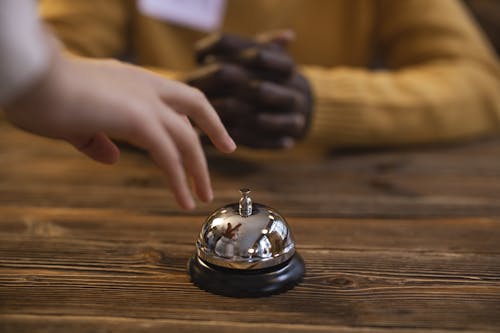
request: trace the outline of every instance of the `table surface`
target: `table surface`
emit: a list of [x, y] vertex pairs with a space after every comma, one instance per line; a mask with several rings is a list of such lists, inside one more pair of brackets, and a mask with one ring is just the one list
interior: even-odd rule
[[[449, 332], [454, 330], [476, 332], [500, 330], [500, 141], [491, 139], [468, 144], [403, 150], [308, 152], [305, 147], [287, 153], [243, 151], [227, 157], [209, 150], [208, 156], [216, 198], [212, 204], [199, 206], [193, 213], [182, 212], [176, 207], [160, 173], [143, 153], [126, 149], [118, 165], [111, 167], [91, 162], [64, 143], [35, 137], [0, 122], [0, 332], [166, 332], [341, 332]], [[252, 187], [254, 201], [274, 207], [287, 218], [307, 267], [304, 282], [287, 293], [258, 299], [238, 299], [212, 295], [192, 285], [186, 272], [186, 262], [194, 250], [195, 239], [206, 216], [219, 206], [239, 200], [238, 189], [244, 186]]]

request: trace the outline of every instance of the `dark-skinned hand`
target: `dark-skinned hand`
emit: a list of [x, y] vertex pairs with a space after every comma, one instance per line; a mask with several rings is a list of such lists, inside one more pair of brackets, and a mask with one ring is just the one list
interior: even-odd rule
[[185, 78], [187, 83], [203, 91], [218, 113], [233, 139], [239, 144], [254, 148], [278, 149], [292, 147], [298, 139], [304, 137], [309, 126], [312, 110], [312, 100], [309, 82], [296, 70], [294, 60], [286, 53], [285, 46], [294, 36], [288, 31], [264, 34], [252, 39], [228, 34], [210, 36], [196, 44], [196, 58], [200, 67]]

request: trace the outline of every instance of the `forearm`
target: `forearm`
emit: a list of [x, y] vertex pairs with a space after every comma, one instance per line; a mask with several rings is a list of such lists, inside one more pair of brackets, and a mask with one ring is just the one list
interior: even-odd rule
[[476, 63], [463, 60], [449, 60], [408, 67], [397, 71], [384, 71], [376, 72], [360, 69], [349, 68], [325, 69], [317, 67], [307, 67], [302, 70], [312, 85], [315, 97], [315, 108], [310, 137], [313, 141], [332, 146], [378, 146], [445, 142], [494, 133], [500, 128], [500, 71], [498, 67], [486, 68]]
[[53, 45], [49, 40], [48, 34], [44, 30], [37, 16], [36, 5], [34, 1], [30, 0], [1, 0], [0, 6], [0, 105], [6, 104], [25, 92], [32, 85], [48, 70], [53, 52]]

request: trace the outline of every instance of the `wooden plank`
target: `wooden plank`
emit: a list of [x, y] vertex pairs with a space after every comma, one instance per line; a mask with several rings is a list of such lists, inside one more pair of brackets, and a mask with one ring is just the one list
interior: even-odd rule
[[[487, 329], [500, 326], [500, 283], [498, 279], [498, 257], [475, 256], [470, 258], [443, 256], [399, 256], [394, 253], [344, 253], [337, 251], [327, 253], [301, 249], [308, 266], [308, 274], [303, 283], [290, 292], [264, 299], [234, 299], [213, 295], [199, 290], [190, 283], [183, 267], [191, 249], [184, 249], [180, 252], [169, 246], [157, 246], [146, 254], [134, 246], [110, 247], [89, 244], [92, 248], [82, 248], [78, 243], [73, 246], [83, 253], [79, 255], [67, 249], [63, 251], [59, 246], [48, 254], [45, 244], [39, 244], [41, 254], [28, 260], [2, 259], [2, 277], [0, 281], [0, 311], [4, 314], [20, 314], [98, 316], [105, 314], [112, 317], [145, 318], [202, 321], [230, 321], [248, 323], [266, 322], [279, 324], [298, 323], [309, 325], [329, 325], [379, 327], [409, 327], [449, 329]], [[18, 246], [31, 248], [31, 244], [22, 241]], [[479, 271], [475, 275], [462, 271]], [[151, 258], [160, 258], [155, 264]]]
[[[476, 216], [481, 217], [500, 216], [500, 199], [462, 196], [433, 196], [414, 198], [403, 198], [390, 195], [332, 193], [328, 196], [313, 191], [297, 193], [293, 196], [284, 196], [274, 191], [266, 191], [254, 183], [247, 182], [257, 193], [258, 202], [264, 203], [277, 209], [286, 216], [337, 217], [415, 218], [436, 217], [459, 217]], [[234, 190], [242, 184], [234, 184], [226, 189], [220, 189], [221, 183], [213, 182], [217, 184], [215, 190], [216, 200], [209, 206], [202, 204], [194, 211], [190, 213], [180, 211], [167, 189], [144, 190], [132, 188], [96, 186], [89, 182], [87, 186], [75, 186], [70, 184], [60, 185], [48, 183], [38, 184], [15, 184], [11, 186], [3, 185], [0, 190], [0, 206], [17, 206], [22, 203], [28, 206], [50, 207], [97, 208], [114, 207], [124, 209], [129, 209], [152, 214], [185, 214], [204, 215], [209, 211], [226, 204], [237, 201], [238, 193]], [[490, 186], [489, 190], [498, 191]]]
[[[85, 332], [98, 330], [177, 331], [288, 331], [393, 332], [496, 331], [500, 325], [500, 142], [493, 140], [459, 146], [403, 151], [309, 152], [303, 147], [287, 153], [242, 151], [230, 157], [208, 151], [217, 200], [189, 214], [178, 211], [160, 173], [143, 154], [125, 150], [121, 163], [112, 169], [87, 160], [65, 144], [22, 133], [0, 122], [0, 301], [0, 331], [68, 331]], [[236, 201], [240, 186], [254, 187], [255, 199], [276, 208], [287, 217], [295, 234], [299, 251], [306, 260], [308, 272], [302, 284], [285, 294], [259, 299], [233, 299], [209, 294], [193, 287], [185, 271], [187, 260], [194, 250], [194, 240], [206, 215], [220, 205]]]
[[[224, 333], [235, 333], [252, 332], [269, 333], [284, 332], [303, 333], [314, 332], [327, 332], [350, 333], [354, 332], [367, 333], [386, 333], [389, 328], [355, 327], [316, 325], [310, 325], [298, 323], [281, 324], [269, 323], [242, 323], [229, 320], [221, 321], [208, 320], [195, 322], [186, 320], [164, 319], [146, 319], [94, 316], [54, 316], [20, 315], [0, 315], [0, 331], [5, 333], [60, 332], [91, 333], [104, 331], [117, 333], [130, 332], [164, 333], [166, 331], [180, 333], [211, 333], [215, 332]], [[450, 330], [443, 330], [411, 328], [391, 328], [390, 333], [450, 333]], [[464, 333], [477, 333], [492, 332], [488, 330], [460, 330]]]
[[[71, 210], [2, 208], [0, 231], [0, 313], [5, 315], [78, 316], [98, 316], [200, 322], [223, 322], [225, 326], [246, 329], [263, 322], [279, 327], [299, 323], [298, 330], [307, 328], [311, 325], [322, 327], [364, 327], [485, 330], [500, 326], [500, 264], [498, 220], [491, 219], [431, 220], [413, 220], [292, 219], [290, 223], [296, 232], [299, 250], [305, 259], [308, 269], [304, 282], [290, 292], [268, 298], [245, 300], [215, 296], [199, 290], [191, 284], [185, 270], [187, 260], [193, 251], [193, 242], [201, 222], [196, 217], [152, 216], [115, 210]], [[462, 247], [458, 244], [469, 238]]]
[[[298, 245], [305, 248], [312, 248], [367, 251], [378, 250], [410, 251], [417, 252], [440, 252], [488, 254], [500, 254], [500, 218], [476, 218], [396, 219], [392, 220], [384, 219], [309, 218], [287, 217]], [[108, 209], [45, 208], [33, 207], [0, 207], [0, 239], [14, 240], [19, 238], [34, 237], [41, 240], [61, 237], [84, 241], [147, 242], [167, 242], [173, 244], [192, 245], [209, 211], [203, 216], [185, 216], [151, 215], [128, 210]]]
[[[435, 172], [427, 174], [390, 174], [376, 175], [354, 171], [333, 171], [326, 167], [321, 169], [312, 164], [302, 170], [295, 168], [287, 173], [287, 161], [281, 161], [279, 165], [251, 175], [225, 176], [224, 167], [212, 168], [213, 179], [218, 205], [237, 200], [237, 189], [244, 183], [255, 189], [254, 194], [258, 200], [280, 208], [290, 214], [306, 214], [316, 216], [407, 216], [412, 213], [417, 216], [498, 215], [500, 198], [500, 183], [497, 176], [442, 174]], [[119, 207], [140, 209], [158, 213], [177, 210], [160, 173], [141, 156], [125, 153], [124, 162], [114, 168], [104, 166], [82, 159], [49, 161], [38, 160], [35, 167], [26, 160], [7, 165], [0, 171], [0, 204], [6, 204], [24, 202], [29, 205], [83, 207], [108, 207], [112, 205]], [[139, 157], [143, 158], [143, 165], [130, 166], [124, 165]]]
[[[288, 216], [387, 217], [500, 216], [500, 141], [496, 140], [461, 146], [403, 151], [388, 151], [322, 154], [305, 152], [305, 147], [288, 153], [247, 151], [243, 150], [233, 156], [225, 156], [209, 151], [208, 155], [217, 199], [210, 208], [237, 200], [237, 189], [245, 185], [253, 188], [256, 199], [278, 209]], [[122, 208], [157, 214], [179, 213], [161, 174], [143, 154], [125, 150], [121, 162], [115, 167], [104, 166], [88, 160], [66, 144], [25, 134], [1, 123], [0, 130], [3, 138], [0, 142], [0, 204], [51, 207]], [[207, 209], [203, 206], [193, 214], [204, 215]]]

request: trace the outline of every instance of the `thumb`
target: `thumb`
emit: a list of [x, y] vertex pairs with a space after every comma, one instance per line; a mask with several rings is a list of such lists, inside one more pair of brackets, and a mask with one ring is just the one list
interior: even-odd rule
[[103, 133], [98, 133], [89, 139], [84, 140], [76, 139], [69, 139], [68, 141], [80, 151], [89, 157], [99, 162], [106, 164], [113, 164], [118, 161], [120, 155], [120, 151], [118, 147]]

